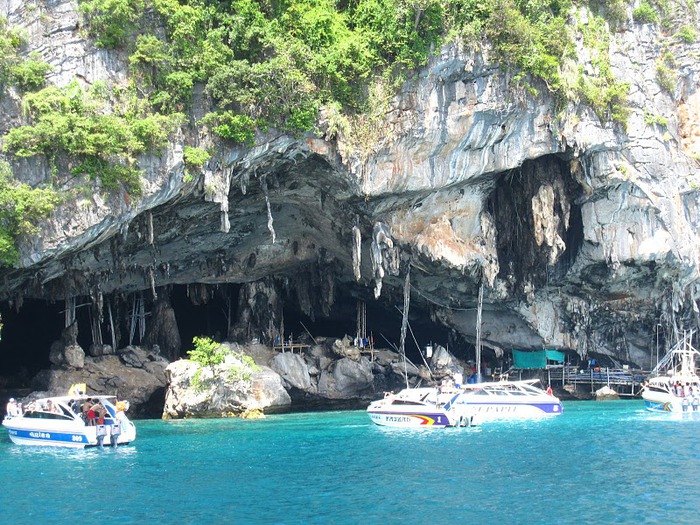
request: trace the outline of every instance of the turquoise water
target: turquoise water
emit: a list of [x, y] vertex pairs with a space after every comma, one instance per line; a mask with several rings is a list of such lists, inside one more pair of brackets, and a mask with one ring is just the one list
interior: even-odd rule
[[137, 421], [138, 438], [132, 445], [116, 449], [64, 450], [13, 445], [4, 432], [0, 440], [0, 476], [2, 491], [2, 523], [29, 524], [233, 523], [237, 524], [478, 523], [556, 524], [561, 523], [697, 523], [700, 519], [700, 449], [700, 420], [646, 413], [640, 401], [565, 403], [563, 416], [537, 422], [497, 423], [464, 429], [405, 431], [374, 426], [363, 411], [270, 416], [264, 420]]

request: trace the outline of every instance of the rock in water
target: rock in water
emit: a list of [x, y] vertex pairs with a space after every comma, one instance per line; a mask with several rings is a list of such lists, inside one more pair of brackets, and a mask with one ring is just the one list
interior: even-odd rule
[[620, 398], [617, 392], [608, 386], [604, 386], [595, 392], [595, 398], [597, 401], [614, 400], [619, 400]]

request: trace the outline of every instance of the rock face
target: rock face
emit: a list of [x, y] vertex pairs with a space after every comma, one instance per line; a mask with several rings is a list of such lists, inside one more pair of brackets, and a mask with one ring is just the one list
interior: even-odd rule
[[[240, 359], [231, 360], [210, 370], [188, 360], [178, 360], [167, 367], [168, 385], [163, 418], [242, 416], [252, 412], [265, 413], [316, 408], [365, 408], [370, 400], [381, 397], [384, 391], [399, 390], [406, 386], [402, 357], [398, 353], [386, 350], [379, 350], [370, 355], [359, 355], [355, 358], [337, 356], [337, 349], [345, 345], [346, 340], [323, 340], [301, 354], [288, 351], [275, 354], [265, 350], [259, 345], [244, 346], [224, 344], [230, 348], [234, 348], [236, 353], [250, 355], [260, 364], [261, 371], [253, 372], [248, 379], [231, 378], [231, 367], [241, 367]], [[443, 377], [452, 377], [451, 373], [420, 378], [417, 367], [410, 365], [409, 386], [434, 384]], [[461, 369], [457, 359], [445, 351], [442, 355], [443, 361], [452, 363]], [[433, 360], [432, 365], [437, 369], [440, 365]], [[270, 368], [262, 363], [270, 362]]]
[[[475, 340], [477, 290], [485, 285], [482, 331], [483, 347], [499, 356], [509, 348], [555, 347], [580, 353], [601, 352], [640, 363], [648, 362], [653, 340], [667, 346], [681, 329], [697, 325], [700, 230], [697, 153], [700, 64], [694, 59], [700, 45], [668, 41], [680, 75], [674, 92], [663, 91], [655, 77], [661, 28], [631, 23], [613, 34], [609, 54], [614, 76], [631, 83], [627, 127], [602, 122], [588, 106], [572, 102], [560, 110], [543, 85], [536, 97], [527, 93], [489, 59], [488, 47], [470, 53], [455, 45], [445, 46], [392, 102], [374, 142], [359, 151], [348, 136], [307, 135], [303, 139], [272, 130], [258, 137], [255, 147], [243, 148], [215, 142], [212, 137], [195, 137], [216, 153], [194, 183], [184, 177], [183, 146], [196, 140], [186, 129], [161, 153], [139, 159], [145, 169], [143, 198], [126, 203], [120, 196], [78, 193], [77, 201], [63, 204], [35, 238], [23, 239], [20, 268], [3, 272], [1, 299], [20, 306], [24, 299], [87, 299], [96, 309], [107, 299], [127, 302], [137, 295], [175, 319], [166, 305], [158, 305], [159, 290], [185, 285], [191, 300], [209, 301], [221, 288], [238, 285], [238, 306], [228, 335], [270, 343], [285, 332], [283, 306], [314, 319], [348, 319], [347, 311], [337, 311], [339, 301], [374, 301], [391, 314], [411, 267], [412, 311], [447, 328], [464, 348]], [[0, 2], [11, 23], [28, 29], [31, 50], [39, 50], [55, 69], [48, 81], [63, 87], [76, 77], [88, 85], [98, 81], [117, 84], [127, 79], [127, 61], [120, 53], [97, 49], [72, 30], [78, 21], [74, 2], [50, 2], [38, 17], [18, 0]], [[350, 354], [328, 369], [324, 358], [304, 369], [297, 357], [281, 357], [273, 363], [286, 384], [304, 395], [340, 398], [370, 387], [370, 368], [387, 367]], [[36, 184], [56, 176], [42, 159], [27, 159], [12, 165], [18, 178]], [[3, 99], [0, 132], [23, 121], [18, 99]], [[167, 345], [167, 354], [176, 358], [181, 341], [159, 325], [152, 342]], [[79, 369], [81, 356], [63, 354], [53, 359]], [[224, 411], [240, 406], [237, 399], [222, 400], [214, 409]], [[174, 381], [187, 378], [181, 363], [170, 372]], [[578, 50], [582, 68], [591, 65], [584, 49]], [[278, 399], [255, 401], [275, 407]], [[419, 375], [421, 369], [412, 365], [409, 374]]]
[[216, 367], [216, 379], [211, 371], [205, 369], [202, 375], [205, 385], [198, 388], [193, 380], [197, 370], [203, 370], [195, 363], [185, 360], [179, 360], [169, 365], [167, 371], [169, 388], [166, 395], [163, 418], [210, 417], [223, 417], [242, 414], [253, 411], [264, 411], [269, 412], [288, 408], [292, 401], [282, 386], [281, 377], [265, 366], [261, 371], [253, 373], [249, 380], [229, 380], [226, 376], [230, 368], [226, 366]]
[[139, 417], [153, 417], [161, 414], [155, 411], [162, 407], [162, 398], [167, 383], [165, 371], [168, 361], [159, 355], [138, 347], [127, 347], [115, 355], [107, 355], [96, 357], [86, 356], [80, 347], [68, 347], [63, 354], [67, 355], [75, 353], [80, 356], [77, 360], [82, 365], [78, 367], [69, 360], [57, 364], [49, 370], [43, 370], [32, 380], [33, 398], [51, 395], [66, 395], [69, 387], [76, 383], [86, 383], [88, 394], [100, 394], [115, 395], [122, 399], [128, 400], [131, 406], [130, 416]]

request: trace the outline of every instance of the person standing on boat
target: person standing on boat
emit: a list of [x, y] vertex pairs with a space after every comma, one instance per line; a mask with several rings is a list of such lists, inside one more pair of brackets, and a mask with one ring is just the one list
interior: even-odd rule
[[96, 413], [95, 409], [96, 405], [97, 404], [90, 406], [89, 405], [86, 413], [87, 423], [88, 426], [94, 426], [96, 422]]
[[87, 398], [81, 406], [82, 416], [83, 419], [86, 424], [88, 423], [88, 412], [92, 405], [92, 400], [91, 398]]

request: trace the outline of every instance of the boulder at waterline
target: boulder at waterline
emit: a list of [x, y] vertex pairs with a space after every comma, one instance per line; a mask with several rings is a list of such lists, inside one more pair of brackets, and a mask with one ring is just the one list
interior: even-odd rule
[[251, 411], [277, 411], [288, 408], [291, 404], [291, 398], [283, 386], [281, 376], [268, 367], [256, 367], [256, 372], [238, 357], [230, 355], [223, 364], [212, 367], [203, 367], [193, 361], [179, 360], [172, 363], [167, 367], [168, 385], [163, 413], [164, 419], [194, 417], [225, 417], [238, 416]]
[[595, 398], [597, 401], [614, 400], [619, 400], [620, 398], [619, 394], [614, 390], [608, 386], [604, 386], [595, 392]]

